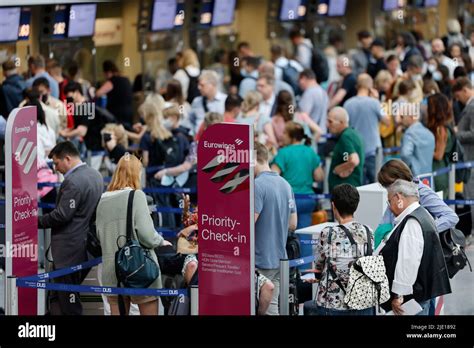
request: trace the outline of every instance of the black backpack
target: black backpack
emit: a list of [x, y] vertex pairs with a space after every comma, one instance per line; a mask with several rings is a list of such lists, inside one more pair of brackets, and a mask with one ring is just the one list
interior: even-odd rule
[[291, 230], [288, 234], [286, 246], [287, 255], [289, 260], [297, 259], [301, 257], [301, 248], [299, 239], [296, 233], [292, 231]]
[[175, 136], [173, 136], [165, 140], [161, 140], [157, 139], [155, 142], [156, 150], [156, 155], [157, 157], [156, 162], [162, 164], [166, 167], [174, 167], [180, 165], [184, 160], [184, 155], [178, 140]]
[[183, 69], [189, 79], [188, 93], [187, 96], [187, 102], [191, 104], [194, 99], [195, 98], [201, 95], [199, 90], [198, 87], [199, 75], [197, 76], [192, 76], [188, 73], [186, 69]]
[[323, 52], [319, 49], [315, 47], [312, 52], [311, 67], [316, 76], [316, 79], [318, 83], [322, 83], [328, 80], [329, 76], [329, 65], [326, 57]]
[[445, 231], [441, 232], [439, 236], [448, 272], [449, 278], [453, 278], [455, 274], [457, 274], [459, 270], [461, 270], [468, 264], [471, 272], [472, 272], [472, 268], [468, 258], [465, 253], [464, 249], [466, 241], [463, 232], [455, 228], [452, 228]]

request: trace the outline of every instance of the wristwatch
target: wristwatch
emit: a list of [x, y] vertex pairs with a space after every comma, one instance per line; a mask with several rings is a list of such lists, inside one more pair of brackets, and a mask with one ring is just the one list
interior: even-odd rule
[[402, 299], [403, 301], [403, 295], [393, 294], [392, 298], [395, 299]]

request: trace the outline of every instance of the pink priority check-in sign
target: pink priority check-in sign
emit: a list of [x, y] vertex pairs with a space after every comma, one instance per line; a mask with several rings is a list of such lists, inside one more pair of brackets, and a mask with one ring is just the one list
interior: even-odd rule
[[[38, 228], [37, 217], [38, 213], [37, 190], [37, 124], [36, 107], [25, 107], [13, 110], [9, 116], [7, 122], [5, 138], [6, 202], [6, 275], [19, 277], [35, 275], [38, 271]], [[37, 289], [18, 288], [18, 315], [37, 315]]]
[[203, 133], [198, 146], [198, 193], [199, 271], [199, 315], [255, 315], [254, 246], [254, 169], [251, 164], [253, 159], [253, 128], [248, 125], [222, 123], [211, 126]]

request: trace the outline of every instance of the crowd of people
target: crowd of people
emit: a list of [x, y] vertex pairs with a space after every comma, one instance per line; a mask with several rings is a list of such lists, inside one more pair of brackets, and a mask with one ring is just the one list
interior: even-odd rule
[[[240, 42], [233, 52], [220, 52], [212, 66], [203, 68], [195, 51], [187, 48], [168, 61], [167, 77], [159, 76], [152, 91], [144, 91], [143, 74], [132, 84], [113, 61], [103, 61], [104, 82], [95, 88], [83, 78], [76, 62], [64, 68], [55, 60], [46, 60], [40, 55], [29, 58], [26, 76], [20, 74], [12, 59], [2, 64], [5, 79], [0, 88], [0, 131], [12, 109], [19, 106], [36, 106], [38, 118], [38, 181], [62, 181], [54, 170], [64, 175], [60, 191], [44, 188], [38, 193], [42, 201], [56, 203], [57, 207], [40, 217], [40, 226], [53, 229], [52, 249], [56, 268], [71, 266], [84, 261], [85, 251], [78, 248], [70, 225], [85, 227], [83, 219], [90, 218], [96, 204], [99, 238], [104, 241], [108, 229], [119, 234], [126, 206], [125, 191], [132, 189], [174, 187], [196, 188], [197, 143], [207, 127], [220, 122], [249, 124], [253, 127], [257, 149], [256, 182], [256, 267], [261, 275], [263, 313], [278, 314], [279, 259], [284, 257], [287, 231], [312, 225], [312, 213], [321, 208], [313, 199], [295, 199], [294, 194], [323, 193], [325, 181], [332, 196], [334, 218], [352, 234], [358, 243], [368, 243], [363, 226], [354, 220], [353, 214], [359, 202], [356, 187], [378, 182], [389, 191], [389, 207], [381, 223], [396, 226], [384, 235], [380, 252], [387, 259], [386, 266], [393, 295], [392, 306], [398, 312], [404, 296], [415, 297], [427, 314], [433, 298], [450, 290], [443, 276], [435, 277], [427, 266], [428, 259], [438, 266], [439, 251], [433, 234], [454, 227], [458, 221], [456, 214], [427, 187], [416, 180], [419, 175], [433, 172], [459, 160], [461, 153], [464, 161], [474, 161], [474, 34], [468, 39], [463, 36], [457, 21], [450, 21], [448, 36], [425, 42], [417, 32], [400, 32], [395, 46], [388, 49], [386, 43], [365, 30], [358, 33], [359, 48], [348, 50], [337, 40], [322, 50], [295, 28], [289, 36], [295, 50], [288, 53], [283, 45], [272, 45], [269, 60], [255, 55], [247, 42]], [[166, 240], [146, 233], [153, 224], [175, 229], [183, 228], [178, 215], [161, 212], [157, 223], [134, 209], [137, 236], [150, 248], [166, 245]], [[319, 289], [316, 312], [329, 314], [347, 309], [341, 301], [341, 291], [336, 283]], [[101, 279], [104, 285], [116, 286], [110, 259], [117, 247], [109, 240], [103, 247], [105, 257]], [[376, 173], [376, 155], [383, 147], [398, 147], [401, 160], [389, 161]], [[161, 207], [179, 207], [180, 195], [152, 193], [155, 204]], [[188, 283], [197, 268], [197, 259], [179, 258], [179, 264]], [[464, 199], [474, 199], [474, 175], [462, 177]], [[327, 231], [322, 231], [318, 269], [327, 269], [324, 258], [328, 251]], [[448, 195], [448, 173], [434, 177], [434, 189]], [[82, 309], [65, 303], [67, 297], [59, 296], [60, 313], [80, 313]], [[145, 303], [156, 303], [156, 297], [135, 299], [142, 313], [154, 313]], [[349, 260], [345, 257], [335, 270], [347, 282]], [[343, 227], [336, 227], [331, 244], [346, 239]], [[102, 177], [114, 175], [106, 193], [102, 194]], [[135, 196], [136, 207], [147, 205], [145, 195]], [[63, 206], [71, 198], [82, 202], [73, 208]], [[113, 315], [117, 312], [116, 301], [109, 298]], [[80, 284], [80, 276], [62, 280]], [[410, 237], [400, 233], [410, 228]], [[135, 160], [125, 162], [124, 155]], [[139, 176], [143, 166], [145, 179]], [[196, 194], [190, 200], [196, 205]], [[191, 261], [192, 272], [186, 269]], [[272, 283], [271, 289], [262, 286]]]

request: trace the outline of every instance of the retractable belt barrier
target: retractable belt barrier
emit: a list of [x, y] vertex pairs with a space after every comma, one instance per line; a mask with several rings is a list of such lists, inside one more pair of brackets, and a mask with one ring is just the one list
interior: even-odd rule
[[[99, 286], [76, 285], [60, 283], [53, 283], [46, 281], [48, 280], [90, 268], [101, 263], [103, 259], [97, 258], [72, 267], [68, 267], [55, 271], [24, 277], [17, 278], [14, 276], [9, 276], [7, 280], [7, 298], [6, 315], [18, 315], [18, 288], [28, 288], [66, 292], [92, 293], [99, 294], [137, 296], [188, 296], [188, 289], [167, 289], [163, 288], [159, 289], [143, 288], [123, 288]], [[197, 293], [196, 289], [191, 289], [191, 315], [198, 315]]]

